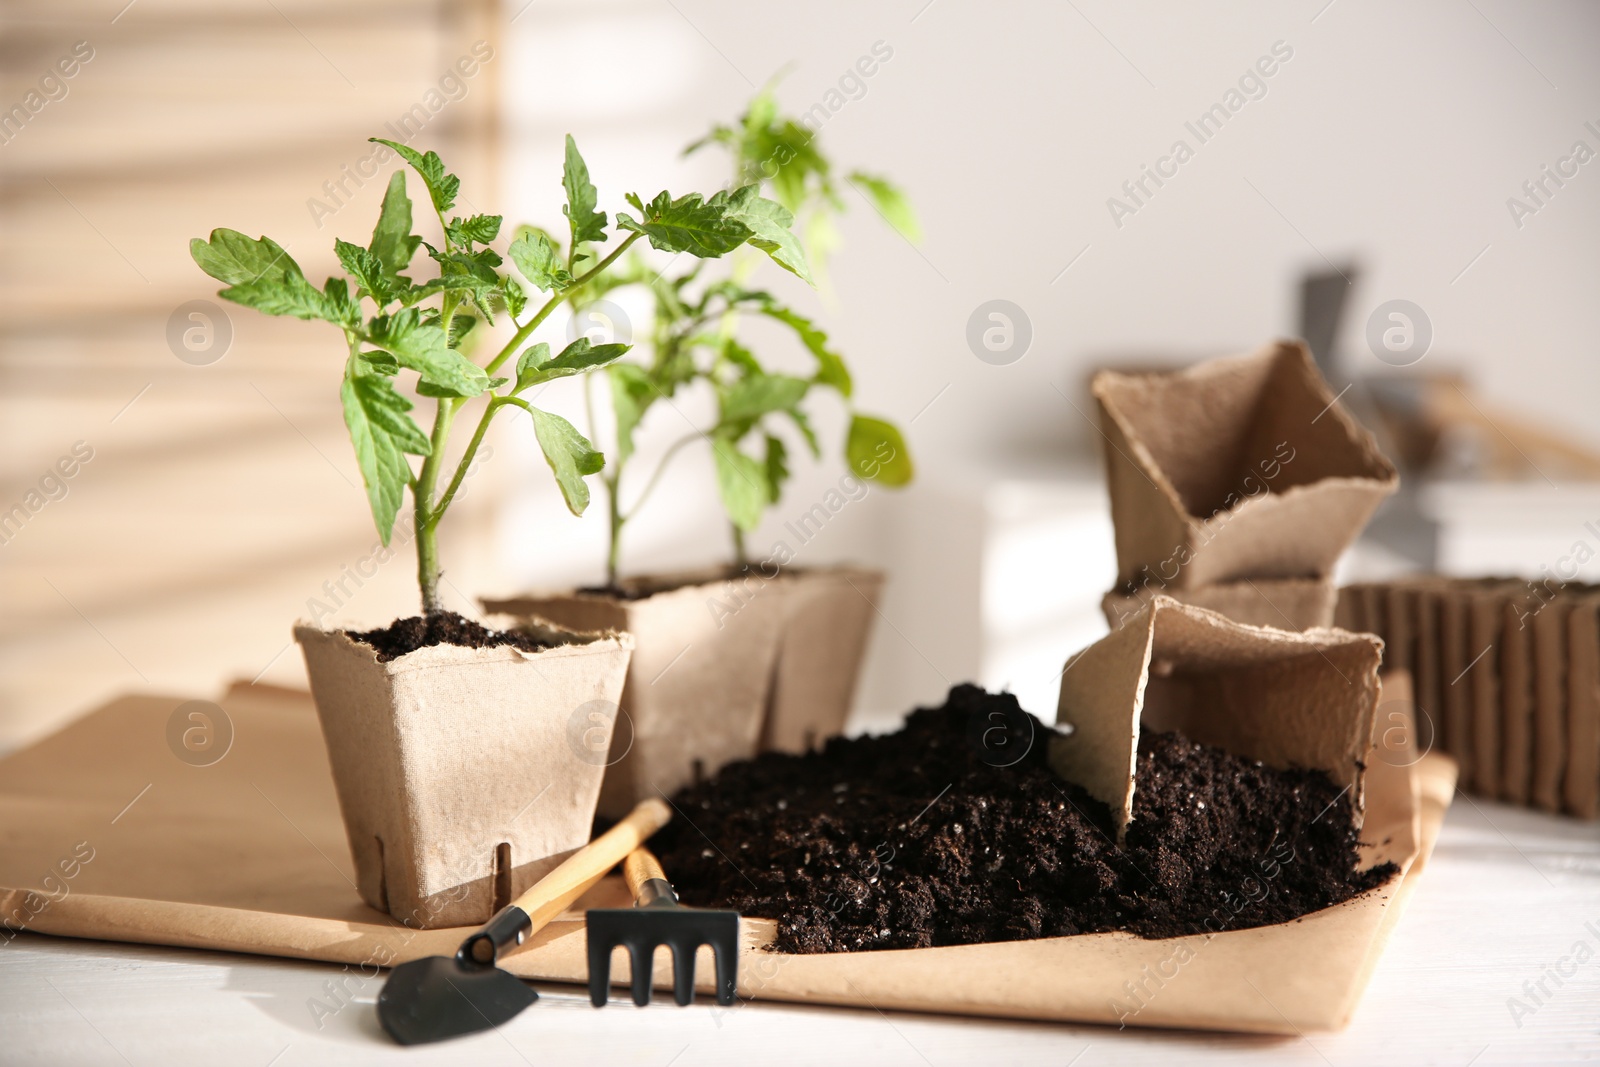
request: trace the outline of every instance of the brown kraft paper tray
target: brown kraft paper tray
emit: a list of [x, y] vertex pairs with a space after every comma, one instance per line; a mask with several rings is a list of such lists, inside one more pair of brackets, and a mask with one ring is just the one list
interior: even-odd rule
[[[320, 733], [308, 694], [238, 685], [221, 699], [217, 726], [230, 728], [231, 742], [220, 760], [202, 767], [179, 758], [167, 738], [181, 697], [124, 696], [0, 763], [0, 918], [7, 927], [53, 935], [242, 952], [343, 964], [368, 976], [404, 960], [455, 951], [463, 929], [412, 930], [361, 904]], [[1445, 757], [1376, 752], [1367, 776], [1366, 860], [1398, 862], [1404, 873], [1367, 894], [1284, 925], [1164, 940], [1146, 940], [1120, 933], [940, 948], [825, 955], [788, 955], [764, 951], [775, 924], [762, 918], [745, 921], [739, 991], [745, 998], [985, 1016], [1287, 1034], [1345, 1026], [1431, 849], [1453, 790], [1455, 769]], [[582, 914], [567, 913], [502, 962], [525, 978], [566, 983], [586, 981]], [[618, 904], [626, 891], [610, 877], [579, 905]], [[708, 955], [697, 966], [702, 992], [709, 990], [713, 970]], [[618, 958], [613, 981], [629, 982], [625, 960]], [[670, 969], [660, 968], [656, 982], [670, 985]]]

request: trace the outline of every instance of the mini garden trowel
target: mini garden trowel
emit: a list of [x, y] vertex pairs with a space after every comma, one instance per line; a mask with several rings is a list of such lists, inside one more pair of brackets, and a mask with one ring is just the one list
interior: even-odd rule
[[654, 797], [641, 802], [620, 823], [576, 852], [466, 939], [453, 957], [436, 956], [411, 961], [395, 967], [376, 1001], [380, 1024], [397, 1042], [407, 1045], [433, 1042], [489, 1029], [507, 1021], [538, 999], [530, 985], [494, 965], [501, 951], [518, 945], [557, 916], [671, 819], [671, 809], [664, 801]]

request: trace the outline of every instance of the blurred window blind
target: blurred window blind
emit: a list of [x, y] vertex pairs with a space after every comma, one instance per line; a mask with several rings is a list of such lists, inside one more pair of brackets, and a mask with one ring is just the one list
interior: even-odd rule
[[[346, 0], [112, 0], [106, 3], [11, 0], [0, 36], [0, 378], [0, 598], [0, 751], [37, 736], [108, 695], [131, 688], [206, 696], [231, 677], [294, 680], [299, 652], [287, 647], [290, 624], [318, 597], [355, 601], [376, 622], [415, 609], [408, 549], [380, 566], [369, 558], [375, 537], [336, 397], [344, 344], [329, 325], [265, 317], [215, 298], [216, 285], [189, 260], [188, 240], [220, 225], [271, 236], [289, 249], [316, 285], [335, 268], [334, 236], [366, 244], [393, 161], [375, 168], [370, 135], [437, 149], [463, 181], [462, 215], [496, 202], [500, 10], [495, 3]], [[409, 181], [420, 233], [435, 227], [420, 180]]]

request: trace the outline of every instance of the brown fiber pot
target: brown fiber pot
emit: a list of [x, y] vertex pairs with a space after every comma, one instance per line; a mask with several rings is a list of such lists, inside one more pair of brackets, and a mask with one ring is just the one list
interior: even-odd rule
[[304, 654], [363, 900], [415, 928], [479, 924], [589, 839], [604, 770], [604, 758], [592, 753], [595, 732], [609, 736], [634, 642], [627, 634], [573, 631], [554, 627], [525, 627], [552, 645], [533, 654], [509, 647], [479, 648], [438, 644], [380, 663], [374, 650], [341, 631], [326, 631], [302, 622], [293, 630]]
[[1396, 489], [1399, 477], [1367, 431], [1340, 404], [1301, 342], [1279, 341], [1246, 355], [1209, 360], [1179, 372], [1146, 374], [1098, 373], [1091, 386], [1099, 407], [1119, 571], [1119, 585], [1160, 584], [1167, 593], [1244, 579], [1325, 578], [1384, 498]]
[[795, 585], [786, 593], [786, 617], [771, 697], [760, 743], [761, 750], [804, 754], [843, 732], [848, 718], [885, 578], [882, 571], [842, 566], [790, 571]]
[[1305, 578], [1301, 579], [1249, 579], [1188, 589], [1154, 589], [1148, 586], [1130, 594], [1120, 589], [1110, 591], [1102, 598], [1101, 607], [1109, 625], [1113, 630], [1135, 616], [1158, 594], [1164, 594], [1180, 602], [1215, 611], [1236, 622], [1294, 631], [1333, 626], [1338, 595], [1330, 579]]
[[628, 580], [622, 586], [632, 596], [580, 591], [483, 600], [484, 610], [529, 619], [545, 619], [577, 629], [627, 631], [636, 643], [621, 700], [623, 716], [613, 737], [600, 802], [601, 813], [619, 816], [644, 796], [670, 795], [699, 776], [709, 776], [731, 761], [753, 757], [758, 749], [786, 618], [786, 598], [796, 582], [784, 574], [768, 580], [755, 570], [730, 578], [726, 567]]
[[1364, 806], [1364, 781], [1373, 739], [1382, 641], [1375, 636], [1325, 628], [1296, 632], [1245, 625], [1208, 610], [1158, 594], [1137, 614], [1102, 639], [1069, 657], [1062, 671], [1057, 722], [1071, 725], [1071, 732], [1049, 740], [1049, 761], [1054, 770], [1109, 806], [1121, 840], [1133, 815], [1137, 744], [1142, 724], [1156, 731], [1179, 731], [1190, 739], [1280, 768], [1302, 767], [1325, 771], [1334, 784], [1348, 787], [1359, 824]]

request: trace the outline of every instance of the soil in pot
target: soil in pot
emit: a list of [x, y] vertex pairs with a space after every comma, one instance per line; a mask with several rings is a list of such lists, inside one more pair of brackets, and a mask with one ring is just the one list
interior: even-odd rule
[[685, 902], [778, 920], [777, 950], [798, 953], [910, 948], [1053, 937], [1119, 929], [1154, 939], [1285, 922], [1379, 886], [1398, 872], [1392, 863], [1358, 871], [1358, 838], [1348, 797], [1320, 771], [1276, 769], [1169, 733], [1144, 733], [1138, 748], [1134, 816], [1123, 848], [1116, 847], [1109, 809], [1045, 765], [1049, 729], [1021, 710], [1013, 696], [957, 685], [941, 708], [917, 710], [893, 735], [831, 740], [823, 750], [805, 755], [768, 754], [726, 766], [716, 777], [678, 792], [673, 801], [682, 813], [653, 843]]
[[536, 652], [552, 646], [523, 632], [491, 630], [456, 613], [446, 611], [396, 620], [387, 627], [363, 632], [350, 632], [349, 637], [375, 648], [379, 662], [388, 662], [421, 648], [445, 644], [474, 648], [513, 646], [527, 652]]
[[580, 587], [576, 591], [578, 595], [601, 597], [627, 602], [642, 600], [689, 586], [700, 585], [715, 581], [734, 580], [747, 576], [756, 581], [771, 580], [758, 570], [754, 570], [748, 565], [740, 566], [730, 564], [697, 571], [658, 575], [644, 575], [622, 579], [612, 584]]

